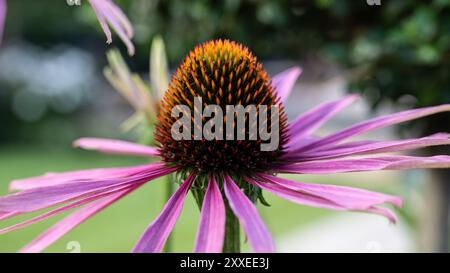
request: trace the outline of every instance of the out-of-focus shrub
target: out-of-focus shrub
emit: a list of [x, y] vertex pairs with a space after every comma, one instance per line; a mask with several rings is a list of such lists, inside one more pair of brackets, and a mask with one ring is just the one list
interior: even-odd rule
[[317, 53], [331, 57], [346, 68], [356, 68], [361, 69], [352, 80], [352, 88], [366, 93], [376, 106], [383, 98], [419, 106], [450, 102], [450, 0], [429, 0], [381, 1], [381, 5], [370, 5], [364, 0], [318, 0], [314, 1], [296, 0], [233, 0], [217, 1], [195, 0], [149, 1], [141, 0], [131, 3], [129, 9], [137, 29], [137, 42], [148, 43], [149, 37], [160, 32], [166, 40], [170, 59], [172, 63], [180, 60], [188, 50], [202, 41], [218, 37], [226, 37], [243, 42], [251, 47], [261, 58], [301, 58], [306, 54]]

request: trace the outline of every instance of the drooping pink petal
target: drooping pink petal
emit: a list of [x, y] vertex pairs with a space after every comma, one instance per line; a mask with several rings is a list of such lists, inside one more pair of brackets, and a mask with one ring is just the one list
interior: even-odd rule
[[306, 194], [313, 195], [329, 200], [347, 209], [352, 209], [356, 210], [361, 209], [366, 209], [369, 207], [385, 203], [390, 203], [400, 208], [402, 204], [402, 200], [398, 197], [350, 187], [334, 185], [315, 184], [311, 184], [293, 181], [274, 176], [261, 173], [257, 175], [264, 181], [276, 184], [293, 190], [302, 192]]
[[350, 156], [394, 152], [410, 150], [433, 146], [444, 145], [450, 145], [450, 135], [447, 133], [439, 133], [426, 137], [415, 139], [398, 140], [394, 141], [366, 142], [349, 143], [315, 151], [299, 153], [288, 150], [284, 156], [284, 159], [288, 161], [304, 161], [317, 160]]
[[93, 195], [60, 207], [35, 217], [7, 227], [0, 229], [0, 234], [3, 234], [23, 228], [38, 222], [42, 221], [51, 217], [67, 211], [71, 209], [79, 207], [97, 200], [107, 196], [110, 196], [118, 192], [123, 192], [132, 188], [136, 188], [140, 185], [128, 185], [119, 188]]
[[0, 43], [1, 45], [3, 34], [5, 21], [6, 17], [7, 7], [6, 0], [0, 0]]
[[106, 21], [102, 11], [98, 4], [99, 0], [88, 0], [90, 4], [96, 15], [96, 16], [99, 21], [100, 25], [104, 32], [107, 38], [107, 42], [108, 44], [112, 43], [112, 35], [108, 25]]
[[21, 192], [0, 197], [0, 210], [4, 211], [19, 212], [25, 213], [26, 212], [30, 212], [42, 209], [79, 198], [87, 196], [90, 194], [95, 194], [102, 190], [107, 189], [118, 184], [123, 181], [110, 180], [99, 183], [95, 182], [78, 183], [76, 182], [68, 184], [52, 186], [27, 190]]
[[56, 173], [47, 173], [42, 176], [28, 178], [24, 179], [14, 180], [10, 183], [10, 190], [25, 190], [34, 188], [45, 187], [75, 182], [98, 180], [113, 179], [125, 177], [154, 169], [158, 169], [164, 166], [164, 163], [158, 163], [148, 164], [130, 167], [110, 168], [104, 168], [75, 171]]
[[209, 182], [208, 188], [204, 198], [201, 212], [200, 223], [197, 235], [195, 250], [198, 253], [217, 253], [222, 252], [223, 242], [224, 242], [225, 224], [226, 217], [225, 214], [225, 208], [221, 193], [214, 177]]
[[291, 140], [294, 143], [299, 140], [305, 136], [308, 136], [317, 129], [343, 109], [352, 103], [360, 97], [356, 95], [351, 95], [339, 100], [327, 103], [322, 104], [299, 116], [290, 124], [289, 129]]
[[73, 146], [88, 150], [94, 150], [105, 153], [112, 154], [118, 154], [138, 156], [151, 157], [156, 157], [160, 155], [159, 151], [156, 148], [134, 143], [121, 140], [110, 139], [96, 138], [80, 138], [73, 143]]
[[135, 51], [134, 44], [130, 41], [133, 35], [133, 31], [132, 26], [125, 14], [121, 11], [119, 7], [109, 0], [89, 0], [90, 3], [96, 14], [101, 26], [105, 33], [110, 44], [111, 40], [111, 33], [108, 24], [112, 26], [112, 27], [127, 47], [129, 55], [134, 55]]
[[5, 220], [15, 216], [20, 215], [20, 212], [0, 212], [0, 221], [3, 220]]
[[368, 120], [357, 124], [311, 143], [297, 150], [297, 152], [303, 152], [312, 150], [323, 149], [339, 143], [345, 139], [371, 131], [387, 127], [403, 122], [412, 120], [431, 115], [443, 112], [447, 112], [450, 111], [450, 103], [442, 105], [404, 111]]
[[275, 90], [277, 91], [278, 95], [283, 103], [284, 103], [291, 92], [294, 86], [297, 79], [300, 75], [302, 71], [300, 67], [293, 67], [291, 68], [286, 70], [274, 76], [272, 80], [272, 84]]
[[398, 170], [422, 168], [450, 168], [450, 156], [415, 157], [409, 156], [392, 156], [390, 157], [377, 157], [353, 159], [329, 160], [295, 163], [297, 164], [286, 164], [273, 167], [273, 171], [277, 172], [286, 173], [315, 174], [328, 174], [352, 172], [374, 171], [381, 170]]
[[237, 217], [245, 232], [251, 246], [255, 252], [274, 252], [275, 248], [273, 240], [266, 226], [263, 222], [255, 206], [244, 194], [230, 177], [224, 175], [224, 189], [227, 199], [232, 210]]
[[372, 207], [368, 209], [367, 208], [366, 212], [377, 214], [385, 217], [392, 223], [396, 223], [398, 220], [398, 218], [395, 213], [388, 209], [383, 207]]
[[62, 203], [85, 197], [128, 185], [141, 183], [150, 181], [157, 178], [165, 175], [174, 171], [175, 169], [171, 167], [159, 168], [154, 168], [154, 166], [150, 166], [148, 171], [127, 177], [112, 179], [98, 180], [75, 182], [59, 185], [45, 187], [41, 187], [23, 191], [5, 196], [0, 197], [0, 211], [9, 212], [29, 212], [38, 210], [53, 206]]
[[136, 188], [130, 188], [103, 198], [88, 205], [71, 214], [50, 228], [31, 242], [20, 251], [24, 253], [33, 253], [42, 251], [44, 249], [60, 238], [68, 232], [83, 222], [120, 199], [135, 189]]
[[278, 196], [298, 204], [321, 208], [337, 210], [346, 210], [359, 211], [380, 214], [387, 217], [391, 222], [395, 222], [396, 218], [394, 214], [387, 209], [376, 206], [385, 203], [391, 203], [397, 206], [401, 206], [401, 199], [397, 197], [348, 187], [342, 187], [331, 185], [318, 185], [295, 182], [271, 176], [266, 176], [259, 181], [249, 178], [245, 179], [249, 182]]
[[134, 36], [134, 32], [133, 27], [127, 16], [125, 14], [119, 7], [110, 1], [109, 7], [115, 18], [116, 17], [117, 19], [123, 27], [126, 32], [127, 36], [131, 38]]
[[179, 188], [172, 196], [166, 204], [163, 210], [156, 220], [153, 221], [148, 227], [134, 248], [132, 252], [150, 253], [161, 252], [167, 239], [171, 232], [181, 212], [185, 198], [195, 178], [195, 174], [191, 174], [183, 183]]
[[[123, 24], [125, 22], [122, 16], [118, 16], [117, 10], [120, 9], [110, 0], [95, 0], [99, 1], [99, 5], [102, 12], [110, 26], [114, 29], [117, 34], [127, 47], [129, 56], [133, 56], [135, 52], [135, 48], [131, 40], [133, 33], [131, 26], [127, 18], [127, 23]], [[122, 13], [123, 17], [125, 15]]]

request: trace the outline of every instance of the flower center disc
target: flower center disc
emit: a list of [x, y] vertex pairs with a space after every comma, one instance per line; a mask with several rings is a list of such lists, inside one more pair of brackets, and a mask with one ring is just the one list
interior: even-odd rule
[[[155, 138], [159, 142], [161, 155], [166, 162], [177, 165], [184, 170], [195, 170], [201, 173], [251, 174], [251, 172], [269, 170], [270, 164], [277, 161], [281, 154], [287, 139], [287, 119], [282, 106], [267, 74], [246, 47], [228, 40], [218, 40], [204, 43], [191, 51], [173, 76], [171, 82], [162, 102]], [[268, 143], [267, 139], [263, 139], [259, 134], [250, 137], [251, 129], [260, 128], [263, 124], [258, 120], [258, 124], [254, 124], [248, 114], [245, 115], [245, 139], [238, 140], [236, 134], [238, 117], [227, 121], [226, 110], [227, 105], [255, 106], [258, 110], [255, 115], [262, 116], [259, 110], [263, 106], [267, 106], [266, 119], [268, 132], [274, 127], [271, 106], [277, 106], [278, 110], [277, 135], [279, 142], [276, 149], [268, 151], [261, 150], [261, 143]], [[223, 140], [206, 140], [204, 136], [199, 140], [195, 140], [194, 131], [194, 98], [201, 98], [203, 105], [203, 109], [209, 105], [216, 105], [223, 109], [223, 129], [227, 128], [226, 124], [232, 122], [234, 130], [234, 140], [227, 140], [226, 135], [227, 131], [223, 130]], [[190, 140], [186, 139], [176, 140], [172, 137], [171, 131], [173, 124], [180, 118], [172, 116], [172, 109], [178, 105], [189, 106], [192, 123]], [[203, 116], [202, 127], [210, 118]]]

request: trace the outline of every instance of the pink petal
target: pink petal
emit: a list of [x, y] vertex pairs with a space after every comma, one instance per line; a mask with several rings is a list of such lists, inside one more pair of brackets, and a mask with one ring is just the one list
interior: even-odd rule
[[394, 213], [390, 210], [386, 208], [380, 207], [373, 207], [366, 210], [366, 211], [370, 213], [378, 214], [387, 218], [391, 223], [395, 223], [399, 220], [398, 219], [395, 213]]
[[225, 222], [226, 218], [225, 213], [225, 208], [221, 193], [214, 177], [209, 182], [208, 187], [203, 202], [201, 213], [199, 229], [197, 235], [195, 252], [200, 253], [218, 253], [222, 252], [225, 229]]
[[99, 21], [100, 25], [104, 32], [107, 38], [107, 42], [108, 44], [112, 43], [112, 35], [108, 25], [106, 21], [100, 6], [99, 7], [99, 2], [103, 0], [89, 0], [90, 3]]
[[120, 140], [109, 139], [97, 138], [80, 138], [73, 143], [74, 147], [79, 147], [83, 149], [90, 150], [94, 150], [105, 153], [112, 154], [119, 154], [139, 156], [150, 157], [155, 157], [161, 155], [156, 148]]
[[297, 79], [300, 75], [302, 71], [300, 67], [295, 67], [288, 69], [274, 76], [272, 80], [272, 84], [275, 90], [277, 91], [278, 95], [283, 103], [284, 103], [291, 92], [294, 86]]
[[248, 182], [263, 189], [289, 201], [303, 205], [306, 205], [314, 207], [331, 209], [338, 210], [346, 210], [341, 206], [331, 201], [320, 197], [316, 195], [312, 195], [293, 190], [279, 185], [274, 183], [264, 183], [254, 180], [250, 178], [245, 178]]
[[303, 162], [295, 164], [286, 164], [278, 166], [273, 166], [273, 172], [290, 173], [317, 174], [328, 174], [339, 173], [352, 172], [369, 171], [382, 170], [389, 164], [384, 161], [368, 158], [366, 159], [354, 159], [332, 160], [328, 160], [313, 162]]
[[354, 102], [354, 101], [360, 97], [356, 95], [351, 95], [339, 100], [327, 103], [322, 104], [303, 114], [296, 118], [293, 122], [289, 127], [290, 135], [291, 139], [294, 143], [305, 136], [309, 135], [326, 122], [333, 117], [344, 108]]
[[128, 186], [130, 185], [122, 187], [115, 189], [97, 194], [91, 196], [71, 203], [35, 217], [16, 224], [11, 226], [0, 229], [0, 234], [3, 234], [23, 228], [38, 222], [42, 221], [51, 217], [67, 211], [71, 209], [76, 208], [91, 202], [118, 192], [122, 192], [125, 190], [138, 187], [136, 185]]
[[285, 151], [286, 155], [293, 155], [291, 154], [297, 155], [298, 153], [294, 152], [297, 150], [301, 148], [310, 144], [311, 143], [315, 142], [321, 138], [318, 136], [304, 136], [300, 138], [302, 139], [295, 139], [297, 140], [290, 139], [287, 146]]
[[355, 125], [331, 135], [323, 138], [300, 149], [296, 152], [303, 152], [305, 151], [322, 149], [336, 144], [345, 139], [371, 131], [383, 128], [403, 122], [412, 120], [442, 112], [450, 111], [450, 104], [446, 104], [438, 106], [409, 110], [389, 115], [368, 120]]
[[120, 184], [122, 187], [121, 181], [102, 181], [102, 183], [91, 182], [81, 183], [72, 183], [65, 185], [59, 185], [27, 190], [17, 193], [8, 195], [0, 198], [0, 210], [5, 211], [18, 212], [22, 212], [22, 213], [35, 211], [56, 205], [79, 198], [88, 196], [91, 194], [96, 194], [103, 190], [108, 190], [113, 186]]
[[86, 181], [112, 179], [126, 177], [146, 171], [163, 167], [164, 163], [160, 163], [146, 164], [132, 167], [110, 168], [91, 169], [87, 170], [65, 172], [59, 173], [48, 173], [42, 176], [35, 177], [11, 181], [10, 185], [10, 190], [24, 190], [42, 187], [46, 187], [74, 182], [79, 182]]
[[181, 212], [185, 198], [195, 178], [195, 174], [191, 174], [183, 183], [179, 188], [172, 196], [166, 204], [163, 210], [156, 220], [150, 224], [134, 248], [132, 252], [142, 252], [146, 253], [161, 252], [167, 239], [170, 234]]
[[6, 0], [0, 0], [0, 45], [2, 40], [3, 34], [5, 21], [6, 17], [7, 7]]
[[[297, 150], [302, 150], [300, 149], [314, 142], [318, 141], [321, 137], [317, 136], [303, 136], [300, 141], [291, 142], [289, 143], [289, 147], [285, 151], [284, 157], [289, 158], [294, 158], [299, 157], [304, 154], [309, 154], [312, 152], [306, 151], [297, 152]], [[357, 147], [366, 144], [375, 143], [375, 141], [365, 140], [361, 141], [353, 141], [348, 143], [336, 145], [336, 146], [325, 148], [322, 150], [330, 150], [338, 147], [341, 148], [348, 148]], [[316, 151], [322, 151], [320, 149]]]
[[97, 8], [99, 7], [103, 15], [106, 19], [109, 25], [114, 29], [117, 34], [125, 44], [127, 46], [129, 55], [133, 57], [135, 50], [133, 43], [131, 42], [132, 34], [132, 30], [128, 29], [132, 26], [123, 25], [123, 18], [117, 16], [117, 11], [118, 7], [116, 5], [116, 11], [112, 8], [115, 4], [111, 1], [107, 0], [97, 0], [98, 2]]
[[111, 43], [112, 39], [111, 36], [111, 32], [108, 26], [108, 23], [115, 30], [117, 34], [125, 44], [127, 47], [129, 55], [134, 55], [135, 51], [134, 44], [130, 41], [133, 35], [133, 31], [132, 26], [125, 14], [121, 11], [119, 7], [109, 0], [89, 0], [90, 3], [93, 9], [96, 14], [101, 26], [107, 37], [107, 42]]
[[353, 172], [384, 170], [397, 170], [423, 168], [450, 168], [450, 156], [417, 157], [403, 156], [393, 156], [389, 157], [378, 157], [355, 159], [329, 160], [318, 161], [297, 163], [298, 164], [287, 164], [273, 167], [273, 171], [277, 172], [288, 173], [317, 174], [327, 174]]
[[387, 209], [376, 207], [376, 205], [382, 204], [387, 202], [399, 206], [401, 205], [401, 199], [397, 197], [348, 187], [342, 187], [331, 185], [316, 185], [290, 181], [272, 176], [264, 175], [262, 182], [249, 178], [245, 179], [249, 182], [276, 195], [295, 203], [314, 207], [331, 209], [336, 210], [348, 210], [368, 212], [384, 215], [392, 222], [396, 219], [394, 214]]
[[132, 25], [128, 18], [122, 10], [115, 4], [111, 1], [109, 1], [109, 7], [114, 16], [115, 17], [116, 17], [125, 30], [128, 37], [132, 38], [134, 34], [133, 26]]
[[90, 204], [66, 217], [61, 221], [56, 224], [35, 239], [21, 250], [21, 252], [30, 253], [39, 252], [41, 251], [60, 238], [68, 232], [83, 222], [115, 202], [123, 197], [135, 189], [136, 188], [132, 188], [114, 194], [103, 198]]
[[112, 189], [128, 185], [141, 183], [149, 181], [165, 175], [174, 171], [174, 168], [163, 168], [150, 166], [148, 170], [145, 172], [127, 177], [115, 179], [93, 180], [88, 182], [84, 181], [31, 189], [8, 195], [0, 198], [0, 211], [9, 212], [29, 212], [42, 209], [73, 200], [108, 191]]
[[20, 215], [20, 212], [0, 212], [0, 221], [3, 220], [5, 220], [15, 216]]
[[225, 175], [224, 180], [224, 190], [230, 206], [232, 210], [239, 220], [239, 221], [247, 235], [249, 242], [255, 252], [274, 252], [275, 248], [273, 240], [267, 228], [260, 217], [256, 208], [250, 200], [243, 194], [239, 188], [231, 178]]
[[435, 168], [450, 168], [450, 156], [442, 155], [438, 156], [425, 157], [403, 156], [393, 156], [377, 157], [377, 160], [383, 160], [387, 162], [387, 166], [383, 169], [390, 170], [401, 170], [412, 169]]
[[426, 147], [442, 145], [449, 145], [450, 141], [449, 134], [445, 133], [440, 133], [430, 136], [416, 139], [412, 139], [392, 141], [370, 142], [365, 142], [349, 143], [321, 150], [301, 153], [297, 153], [294, 151], [288, 151], [284, 157], [288, 161], [294, 160], [297, 161], [306, 161], [340, 157], [360, 155], [381, 153], [405, 151]]
[[329, 200], [347, 209], [351, 209], [355, 210], [360, 209], [366, 209], [372, 206], [386, 203], [390, 203], [398, 207], [402, 206], [401, 198], [395, 196], [383, 194], [355, 188], [335, 185], [311, 184], [293, 181], [270, 175], [264, 174], [257, 175], [262, 178], [262, 181], [273, 183], [289, 189], [302, 192], [306, 194], [313, 195]]

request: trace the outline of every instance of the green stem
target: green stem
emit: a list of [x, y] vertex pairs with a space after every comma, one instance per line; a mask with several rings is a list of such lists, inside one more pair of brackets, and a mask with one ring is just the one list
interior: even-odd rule
[[228, 204], [226, 204], [226, 215], [225, 236], [223, 250], [224, 253], [240, 253], [240, 229], [239, 222], [237, 218], [232, 211]]
[[[165, 190], [166, 198], [165, 203], [170, 199], [173, 193], [174, 189], [174, 179], [173, 175], [170, 174], [166, 176], [167, 178]], [[172, 232], [167, 239], [166, 244], [165, 242], [164, 252], [169, 253], [172, 251], [173, 231]]]

